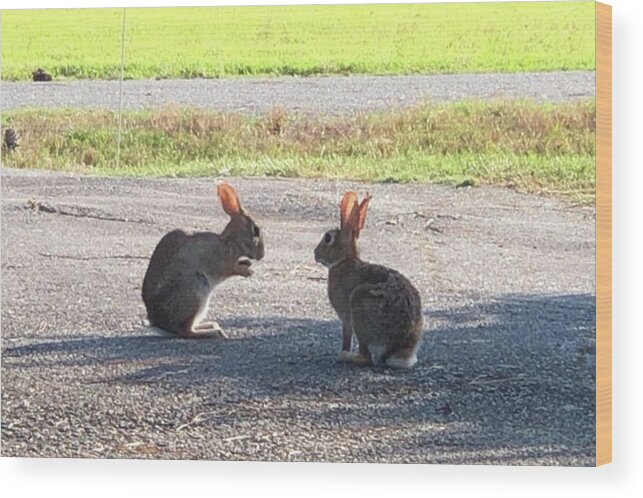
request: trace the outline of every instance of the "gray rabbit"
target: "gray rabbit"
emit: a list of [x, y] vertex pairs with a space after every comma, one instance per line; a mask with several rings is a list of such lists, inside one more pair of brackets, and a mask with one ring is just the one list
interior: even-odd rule
[[234, 275], [246, 277], [252, 276], [251, 259], [260, 260], [265, 256], [262, 231], [242, 207], [234, 189], [226, 183], [219, 183], [217, 191], [224, 210], [231, 218], [222, 233], [202, 232], [189, 234], [179, 229], [169, 232], [160, 240], [151, 257], [143, 282], [142, 295], [151, 325], [167, 333], [183, 338], [227, 338], [226, 334], [216, 322], [200, 323], [208, 311], [209, 300], [215, 286]]
[[[393, 269], [365, 262], [360, 259], [357, 243], [360, 231], [364, 226], [370, 195], [359, 203], [355, 192], [346, 192], [340, 204], [341, 228], [326, 232], [314, 252], [316, 261], [329, 268], [328, 285], [328, 294], [331, 304], [342, 322], [343, 340], [340, 359], [360, 365], [383, 364], [394, 367], [409, 368], [417, 362], [416, 351], [422, 335], [423, 321], [421, 301], [419, 293], [409, 280]], [[358, 354], [351, 353], [352, 333], [357, 336], [359, 347]]]

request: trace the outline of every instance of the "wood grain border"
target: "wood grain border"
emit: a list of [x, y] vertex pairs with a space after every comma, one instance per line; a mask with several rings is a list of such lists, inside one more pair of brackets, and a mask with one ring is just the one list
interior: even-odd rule
[[612, 166], [612, 6], [596, 2], [596, 183], [596, 366], [596, 465], [602, 465], [612, 461], [612, 272], [612, 221], [611, 216]]

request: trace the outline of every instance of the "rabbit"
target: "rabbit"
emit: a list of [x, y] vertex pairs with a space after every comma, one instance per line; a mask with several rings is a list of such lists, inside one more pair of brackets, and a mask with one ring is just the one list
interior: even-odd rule
[[[328, 294], [330, 302], [342, 322], [343, 339], [340, 360], [363, 366], [383, 364], [391, 367], [410, 368], [417, 362], [416, 352], [422, 336], [423, 322], [421, 299], [418, 291], [404, 276], [395, 270], [360, 260], [357, 241], [364, 224], [371, 195], [367, 195], [360, 204], [355, 192], [350, 191], [345, 193], [340, 205], [340, 228], [326, 232], [314, 251], [315, 260], [328, 268]], [[353, 332], [357, 337], [359, 346], [358, 353], [351, 353]]]
[[217, 322], [201, 323], [202, 318], [206, 315], [211, 295], [215, 286], [232, 276], [250, 277], [253, 273], [250, 259], [261, 260], [264, 254], [263, 232], [243, 208], [233, 187], [223, 182], [218, 185], [217, 192], [224, 210], [231, 218], [221, 235], [210, 232], [187, 233], [179, 229], [167, 233], [159, 242], [152, 255], [143, 281], [142, 296], [147, 312], [150, 325], [166, 333], [183, 338], [228, 338]]

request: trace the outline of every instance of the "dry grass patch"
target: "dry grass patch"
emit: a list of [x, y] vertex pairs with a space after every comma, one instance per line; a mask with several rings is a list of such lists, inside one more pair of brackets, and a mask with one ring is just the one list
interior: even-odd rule
[[238, 114], [169, 107], [155, 111], [124, 113], [122, 121], [123, 131], [119, 167], [116, 160], [117, 115], [109, 111], [15, 111], [5, 114], [4, 121], [18, 130], [22, 136], [21, 147], [5, 157], [6, 164], [18, 167], [41, 167], [115, 175], [212, 175], [229, 173], [278, 176], [339, 177], [378, 181], [470, 181], [510, 186], [529, 191], [575, 191], [593, 194], [595, 182], [595, 105], [593, 101], [561, 104], [538, 104], [522, 101], [500, 101], [492, 103], [475, 102], [419, 106], [406, 109], [357, 115], [349, 117], [315, 117], [293, 114], [277, 107], [265, 116], [251, 117]]

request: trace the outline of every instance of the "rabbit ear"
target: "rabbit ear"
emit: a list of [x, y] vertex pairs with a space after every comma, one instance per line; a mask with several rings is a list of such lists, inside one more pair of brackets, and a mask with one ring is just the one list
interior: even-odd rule
[[371, 195], [367, 193], [363, 200], [359, 205], [358, 210], [359, 215], [358, 219], [358, 223], [356, 229], [358, 235], [360, 230], [364, 227], [365, 220], [368, 208], [368, 205], [371, 198]]
[[224, 210], [228, 215], [233, 216], [242, 214], [242, 210], [240, 202], [236, 192], [232, 186], [222, 181], [217, 187], [217, 192]]
[[341, 201], [340, 206], [340, 228], [344, 229], [351, 220], [350, 220], [354, 210], [354, 207], [357, 205], [358, 201], [356, 193], [352, 191], [347, 191]]

